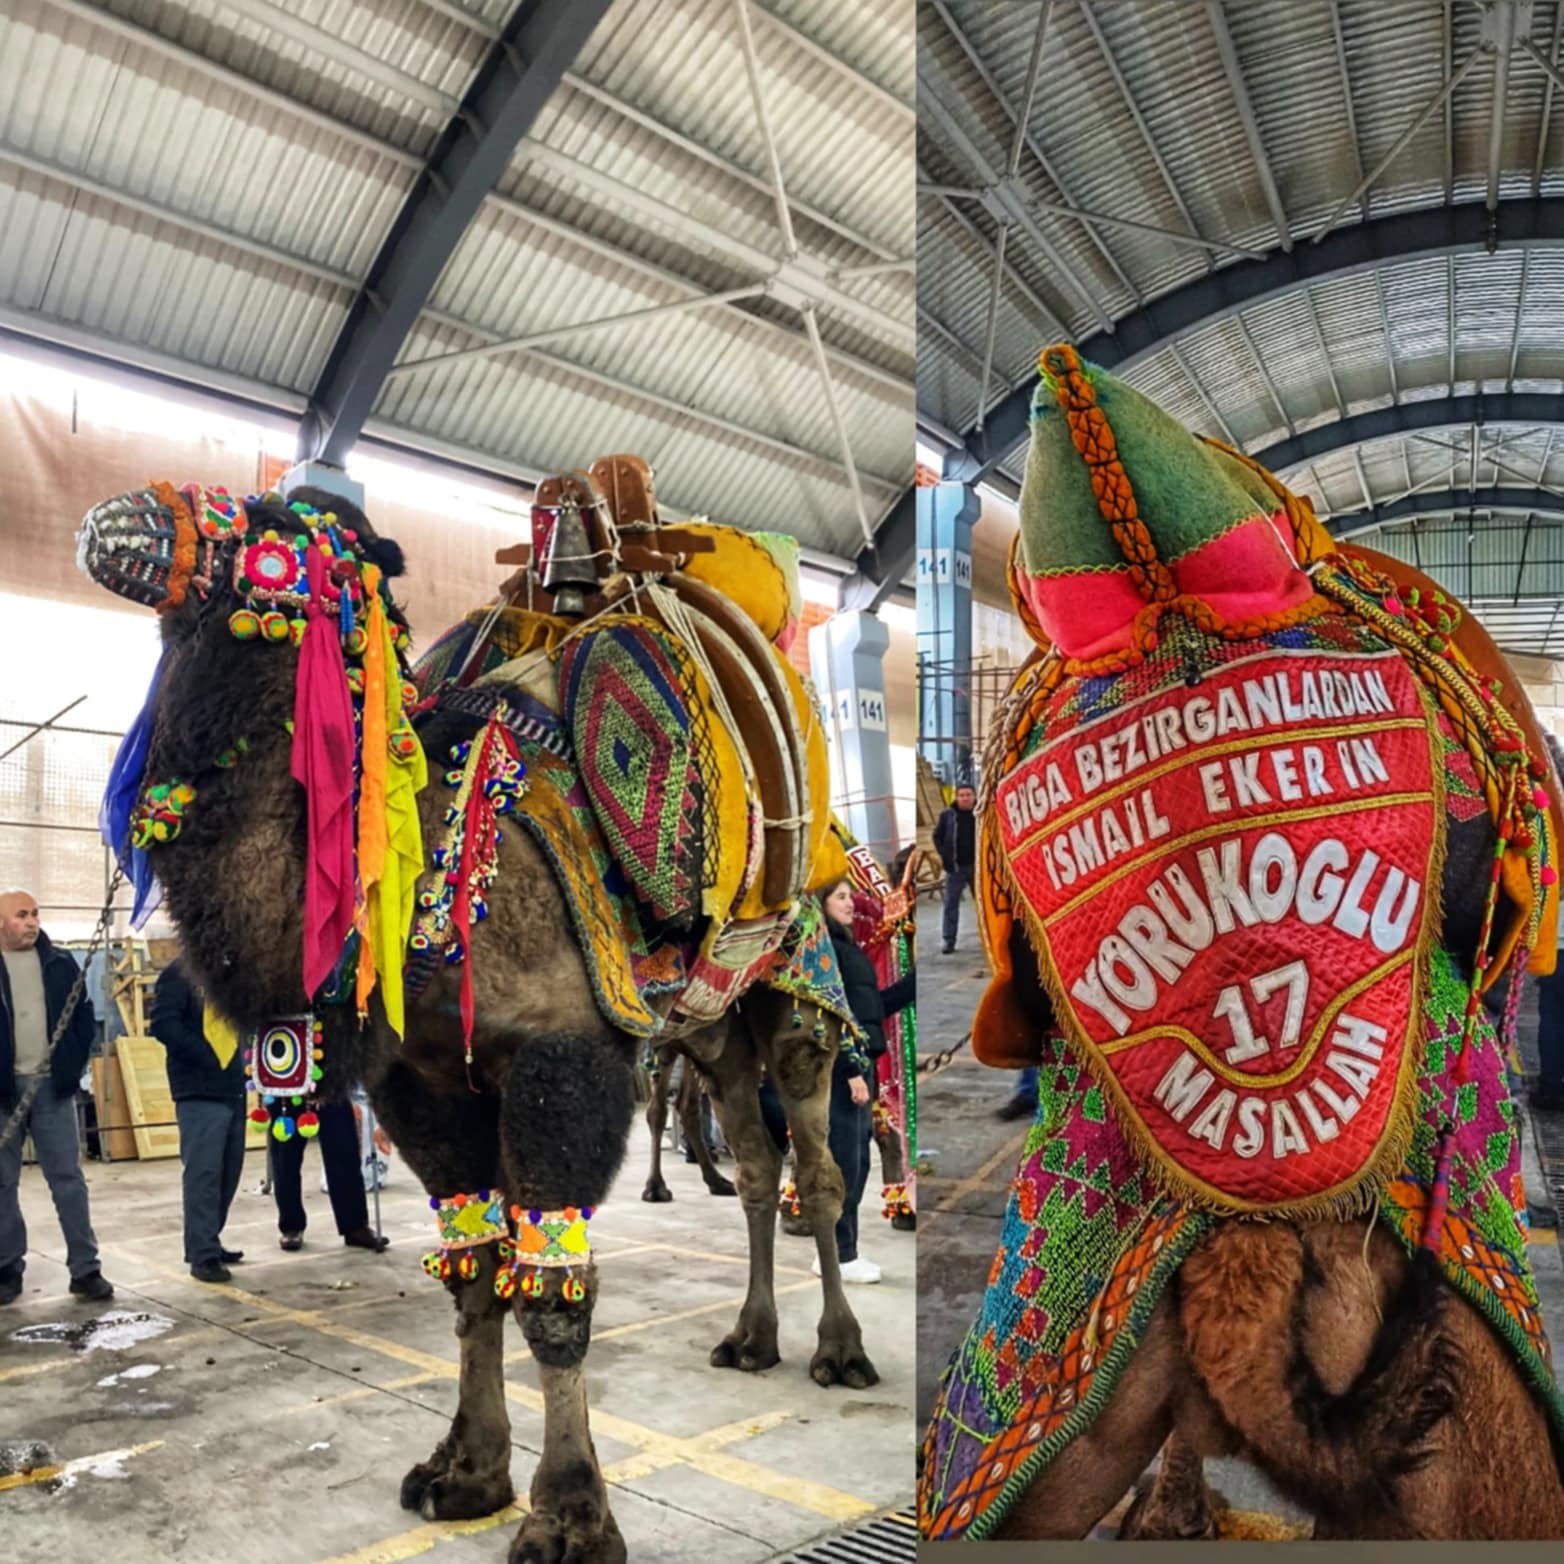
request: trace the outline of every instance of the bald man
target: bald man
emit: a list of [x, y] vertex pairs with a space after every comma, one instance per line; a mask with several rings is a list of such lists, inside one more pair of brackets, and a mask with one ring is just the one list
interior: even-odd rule
[[75, 1098], [97, 1029], [92, 1004], [84, 992], [51, 1059], [48, 1046], [80, 970], [71, 954], [55, 948], [41, 929], [37, 900], [27, 891], [0, 892], [0, 1132], [36, 1078], [40, 1083], [24, 1124], [0, 1148], [0, 1305], [13, 1303], [20, 1294], [28, 1240], [18, 1194], [24, 1138], [30, 1131], [40, 1167], [49, 1187], [66, 1244], [71, 1294], [96, 1302], [112, 1298], [113, 1288], [102, 1275], [81, 1164]]

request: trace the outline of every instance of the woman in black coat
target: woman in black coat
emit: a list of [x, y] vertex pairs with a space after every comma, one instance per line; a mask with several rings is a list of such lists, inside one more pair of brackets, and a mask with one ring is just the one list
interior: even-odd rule
[[858, 1253], [859, 1207], [868, 1178], [872, 1127], [870, 1104], [875, 1093], [878, 1060], [887, 1050], [882, 1022], [915, 1000], [916, 976], [911, 971], [882, 991], [872, 963], [851, 937], [854, 893], [849, 881], [842, 881], [820, 897], [849, 1006], [866, 1035], [867, 1073], [840, 1050], [833, 1068], [828, 1145], [845, 1181], [843, 1212], [835, 1229], [844, 1282], [878, 1283], [880, 1268]]

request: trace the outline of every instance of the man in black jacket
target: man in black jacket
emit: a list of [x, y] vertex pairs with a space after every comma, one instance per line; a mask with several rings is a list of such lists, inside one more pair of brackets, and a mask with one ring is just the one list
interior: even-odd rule
[[75, 1098], [97, 1032], [93, 1004], [83, 992], [52, 1057], [49, 1046], [80, 971], [71, 954], [55, 948], [41, 929], [38, 903], [29, 892], [13, 890], [0, 893], [0, 1131], [36, 1082], [38, 1088], [25, 1119], [0, 1147], [0, 1304], [11, 1303], [20, 1295], [28, 1238], [19, 1200], [23, 1140], [31, 1133], [39, 1165], [48, 1184], [66, 1244], [71, 1294], [93, 1301], [112, 1299], [113, 1288], [102, 1275], [81, 1161]]
[[970, 784], [959, 784], [956, 791], [954, 804], [943, 811], [935, 827], [934, 844], [944, 869], [943, 953], [953, 953], [959, 930], [960, 901], [963, 891], [970, 891], [973, 885], [976, 847], [975, 790]]
[[[222, 1247], [220, 1236], [242, 1174], [245, 1145], [246, 1108], [244, 1058], [236, 1038], [206, 1035], [204, 995], [193, 984], [181, 958], [173, 963], [158, 977], [149, 1028], [166, 1049], [169, 1082], [179, 1128], [183, 1183], [184, 1258], [194, 1278], [210, 1284], [231, 1280], [227, 1265], [242, 1260], [242, 1253]], [[219, 1057], [219, 1045], [229, 1050], [226, 1059]]]

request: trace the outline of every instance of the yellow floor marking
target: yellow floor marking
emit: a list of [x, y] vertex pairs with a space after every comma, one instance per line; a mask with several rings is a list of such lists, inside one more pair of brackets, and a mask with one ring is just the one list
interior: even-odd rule
[[[442, 1542], [455, 1538], [474, 1535], [520, 1520], [530, 1508], [525, 1499], [520, 1500], [494, 1515], [466, 1521], [428, 1523], [346, 1554], [323, 1560], [319, 1564], [396, 1564], [429, 1551]], [[709, 1448], [713, 1453], [724, 1445], [756, 1435], [787, 1420], [788, 1413], [774, 1413], [717, 1428], [687, 1443]], [[675, 1462], [644, 1453], [613, 1463], [603, 1469], [604, 1481], [612, 1485], [636, 1480]]]
[[53, 1480], [59, 1477], [90, 1469], [104, 1462], [122, 1460], [161, 1447], [165, 1441], [156, 1440], [132, 1446], [77, 1458], [67, 1462], [38, 1468], [29, 1472], [0, 1477], [0, 1492]]
[[528, 1511], [526, 1500], [519, 1500], [507, 1508], [489, 1516], [461, 1521], [426, 1523], [407, 1532], [321, 1562], [321, 1564], [393, 1564], [432, 1550], [437, 1544], [453, 1538], [477, 1535], [521, 1519]]
[[[732, 1266], [749, 1266], [748, 1256], [722, 1254], [670, 1244], [649, 1242], [643, 1246], [679, 1256]], [[811, 1275], [808, 1269], [776, 1262], [774, 1269], [777, 1274]]]
[[1528, 1246], [1558, 1246], [1558, 1235], [1555, 1229], [1533, 1229], [1529, 1235]]
[[965, 1196], [982, 1190], [989, 1176], [1003, 1163], [1017, 1159], [1030, 1131], [1026, 1130], [1002, 1144], [973, 1174], [952, 1184], [948, 1193], [927, 1211], [924, 1220], [947, 1213]]
[[[780, 1499], [838, 1521], [851, 1520], [873, 1511], [874, 1506], [854, 1496], [715, 1451], [703, 1443], [710, 1435], [690, 1440], [668, 1435], [597, 1408], [591, 1414], [592, 1431], [633, 1447], [646, 1456], [668, 1457], [662, 1464], [687, 1463], [701, 1471], [757, 1493]], [[286, 1319], [401, 1362], [431, 1376], [449, 1379], [459, 1378], [458, 1364], [404, 1344], [330, 1320], [330, 1310], [295, 1310], [227, 1284], [210, 1284], [206, 1290], [230, 1297], [280, 1321]], [[528, 1387], [506, 1384], [506, 1398], [541, 1414], [545, 1402], [542, 1393]]]

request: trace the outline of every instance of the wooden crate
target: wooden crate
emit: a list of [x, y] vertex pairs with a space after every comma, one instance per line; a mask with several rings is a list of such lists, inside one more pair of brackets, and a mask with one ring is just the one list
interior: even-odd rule
[[153, 1037], [127, 1036], [118, 1039], [116, 1046], [138, 1157], [148, 1159], [178, 1156], [179, 1137], [167, 1074], [165, 1049]]
[[139, 1155], [131, 1122], [131, 1112], [118, 1059], [111, 1055], [92, 1059], [93, 1092], [101, 1143], [111, 1160], [131, 1160]]

